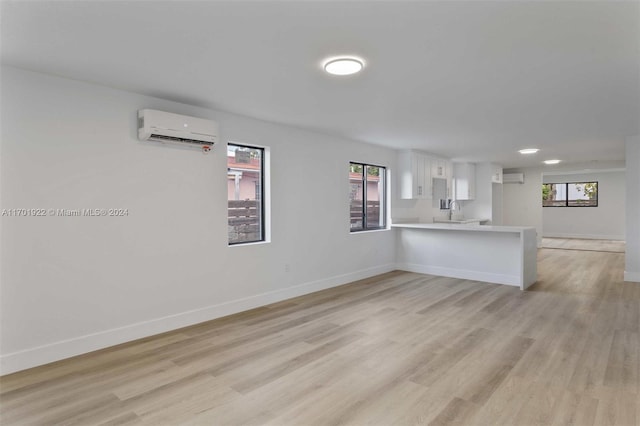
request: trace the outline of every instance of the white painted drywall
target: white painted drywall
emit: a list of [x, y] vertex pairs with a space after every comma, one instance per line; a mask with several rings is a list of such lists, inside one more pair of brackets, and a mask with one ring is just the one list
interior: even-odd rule
[[[58, 77], [2, 67], [2, 123], [1, 204], [4, 209], [128, 208], [127, 217], [2, 217], [1, 270], [1, 338], [2, 374], [194, 323], [391, 270], [395, 262], [395, 236], [392, 230], [355, 234], [349, 234], [348, 161], [360, 161], [395, 167], [395, 151], [365, 144]], [[237, 247], [227, 247], [226, 186], [226, 140], [271, 147], [271, 243]], [[136, 111], [143, 107], [218, 120], [222, 140], [208, 156], [196, 151], [137, 141]]]
[[543, 183], [585, 182], [598, 181], [598, 207], [551, 207], [543, 208], [543, 236], [548, 237], [581, 238], [606, 239], [625, 240], [625, 171], [608, 171], [606, 172], [595, 172], [552, 175], [543, 174]]
[[392, 200], [391, 213], [394, 223], [408, 222], [431, 223], [433, 222], [434, 217], [446, 218], [448, 215], [449, 210], [440, 210], [439, 205], [439, 200], [425, 199], [415, 199], [417, 200], [395, 198]]
[[493, 170], [491, 163], [485, 162], [475, 164], [475, 196], [474, 200], [462, 201], [463, 207], [464, 217], [468, 218], [487, 219], [491, 224], [492, 214], [492, 192], [493, 190], [491, 180]]
[[549, 166], [529, 168], [507, 169], [504, 173], [523, 173], [525, 177], [525, 184], [503, 184], [503, 225], [524, 226], [536, 226], [539, 245], [543, 234], [543, 210], [541, 200], [541, 189], [543, 173], [548, 175], [566, 174], [587, 173], [585, 169], [590, 169], [590, 173], [597, 173], [594, 169], [602, 170], [625, 169], [625, 161], [601, 161], [603, 162], [579, 163], [564, 163], [554, 166]]
[[625, 267], [625, 280], [628, 281], [640, 282], [640, 135], [636, 135], [626, 140], [626, 244]]
[[528, 168], [524, 169], [511, 169], [505, 170], [505, 173], [524, 173], [524, 184], [503, 184], [503, 225], [512, 226], [530, 226], [536, 228], [538, 244], [541, 245], [542, 231], [542, 217], [541, 196], [542, 170], [535, 168]]
[[498, 226], [503, 224], [503, 198], [504, 184], [492, 183], [492, 220], [491, 224]]

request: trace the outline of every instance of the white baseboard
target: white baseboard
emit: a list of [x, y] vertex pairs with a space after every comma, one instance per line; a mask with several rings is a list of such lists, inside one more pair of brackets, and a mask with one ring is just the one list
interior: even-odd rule
[[0, 375], [4, 375], [123, 343], [192, 325], [314, 292], [338, 286], [395, 270], [395, 264], [388, 264], [315, 281], [309, 282], [286, 288], [193, 310], [117, 328], [78, 337], [4, 355], [0, 357]]
[[556, 233], [552, 233], [544, 232], [542, 237], [557, 238], [570, 238], [585, 239], [608, 240], [617, 240], [624, 241], [626, 236], [622, 235], [612, 235], [590, 234], [578, 234]]
[[475, 271], [442, 267], [418, 264], [400, 263], [396, 265], [396, 269], [411, 272], [449, 277], [454, 278], [473, 280], [515, 286], [520, 287], [520, 276], [515, 276]]
[[640, 272], [626, 271], [624, 273], [624, 281], [631, 282], [635, 282], [640, 283]]

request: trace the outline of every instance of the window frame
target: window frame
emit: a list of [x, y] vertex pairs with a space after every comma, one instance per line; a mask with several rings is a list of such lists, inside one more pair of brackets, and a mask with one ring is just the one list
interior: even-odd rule
[[[266, 180], [265, 159], [267, 154], [267, 150], [265, 147], [229, 141], [227, 144], [227, 153], [230, 146], [241, 148], [246, 148], [261, 151], [260, 160], [260, 183], [259, 200], [260, 210], [259, 208], [260, 219], [259, 223], [260, 229], [260, 239], [235, 242], [229, 242], [229, 237], [227, 234], [227, 243], [229, 247], [267, 242], [266, 217], [266, 207], [265, 190]], [[227, 173], [229, 172], [228, 161], [227, 157]], [[229, 200], [227, 196], [227, 212], [228, 210], [228, 204]]]
[[[388, 195], [388, 168], [385, 166], [354, 161], [349, 161], [349, 170], [353, 164], [354, 165], [362, 166], [362, 183], [363, 187], [362, 214], [362, 228], [351, 228], [351, 223], [349, 223], [350, 233], [385, 230], [388, 229], [387, 211]], [[367, 223], [367, 192], [367, 167], [374, 167], [384, 170], [382, 197], [380, 201], [380, 214], [383, 219], [382, 225], [374, 227], [369, 227]], [[351, 200], [349, 200], [349, 217], [351, 217]]]
[[[565, 185], [566, 200], [557, 200], [560, 201], [564, 201], [565, 205], [544, 205], [544, 200], [542, 200], [542, 207], [545, 208], [551, 207], [554, 208], [563, 208], [567, 207], [572, 208], [598, 207], [599, 203], [599, 192], [600, 188], [599, 185], [599, 181], [581, 181], [577, 182], [546, 182], [541, 185]], [[595, 200], [595, 204], [587, 205], [570, 205], [569, 189], [569, 185], [574, 184], [588, 184], [591, 183], [595, 183], [597, 188]]]

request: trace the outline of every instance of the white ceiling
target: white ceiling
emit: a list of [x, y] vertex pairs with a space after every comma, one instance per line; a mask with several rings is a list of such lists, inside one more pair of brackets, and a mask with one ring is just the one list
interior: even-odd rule
[[[639, 133], [640, 100], [640, 2], [409, 1], [260, 1], [138, 2], [128, 1], [1, 1], [1, 59], [3, 64], [79, 79], [200, 106], [229, 111], [267, 120], [398, 148], [418, 148], [459, 160], [481, 161], [492, 160], [513, 167], [539, 164], [542, 159], [557, 157], [569, 162], [623, 160], [625, 136]], [[356, 77], [327, 76], [321, 69], [321, 59], [338, 54], [356, 54], [366, 60], [366, 69]], [[543, 149], [539, 155], [523, 158], [515, 150], [531, 146]]]

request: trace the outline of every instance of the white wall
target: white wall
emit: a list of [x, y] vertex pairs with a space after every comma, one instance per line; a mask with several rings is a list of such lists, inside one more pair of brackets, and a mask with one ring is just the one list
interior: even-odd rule
[[537, 168], [527, 168], [523, 169], [507, 169], [503, 173], [524, 173], [524, 184], [503, 184], [503, 224], [509, 226], [531, 226], [536, 228], [538, 244], [541, 245], [542, 232], [543, 228], [542, 223], [541, 191], [542, 177], [542, 170]]
[[625, 268], [625, 281], [631, 281], [640, 282], [640, 135], [636, 135], [627, 139], [626, 144], [626, 243]]
[[[392, 201], [391, 215], [395, 223], [408, 222], [432, 223], [435, 216], [442, 218], [448, 217], [448, 210], [440, 210], [439, 205], [439, 200], [425, 199], [411, 200], [395, 198]], [[398, 194], [400, 190], [396, 189], [395, 193]]]
[[525, 173], [525, 184], [503, 184], [503, 225], [532, 226], [537, 230], [539, 244], [541, 244], [543, 232], [543, 210], [541, 202], [541, 195], [542, 175], [564, 174], [587, 169], [599, 169], [603, 170], [614, 169], [622, 169], [626, 166], [624, 161], [612, 161], [608, 162], [588, 163], [566, 163], [555, 166], [536, 167], [512, 169], [505, 169], [504, 173]]
[[585, 182], [598, 181], [598, 207], [579, 208], [565, 207], [543, 208], [543, 236], [548, 237], [609, 239], [625, 240], [625, 171], [611, 171], [607, 172], [594, 172], [575, 174], [543, 175], [543, 183]]
[[[1, 268], [1, 372], [6, 373], [202, 321], [391, 270], [395, 261], [394, 231], [349, 234], [348, 161], [355, 160], [395, 167], [396, 155], [392, 150], [76, 81], [6, 67], [2, 67], [2, 113], [1, 204], [3, 209], [32, 208], [128, 208], [128, 217], [2, 217]], [[234, 247], [227, 247], [226, 188], [226, 141], [263, 145], [271, 148], [272, 226], [271, 243]], [[222, 140], [208, 156], [199, 152], [137, 141], [136, 111], [141, 108], [152, 108], [218, 120]]]
[[504, 207], [503, 204], [503, 200], [504, 184], [494, 183], [492, 185], [492, 225], [496, 225], [499, 226], [503, 224], [503, 211]]
[[464, 217], [469, 218], [488, 219], [491, 224], [493, 204], [492, 200], [493, 196], [493, 190], [491, 181], [492, 175], [492, 164], [484, 162], [475, 164], [475, 199], [461, 202], [463, 206]]

